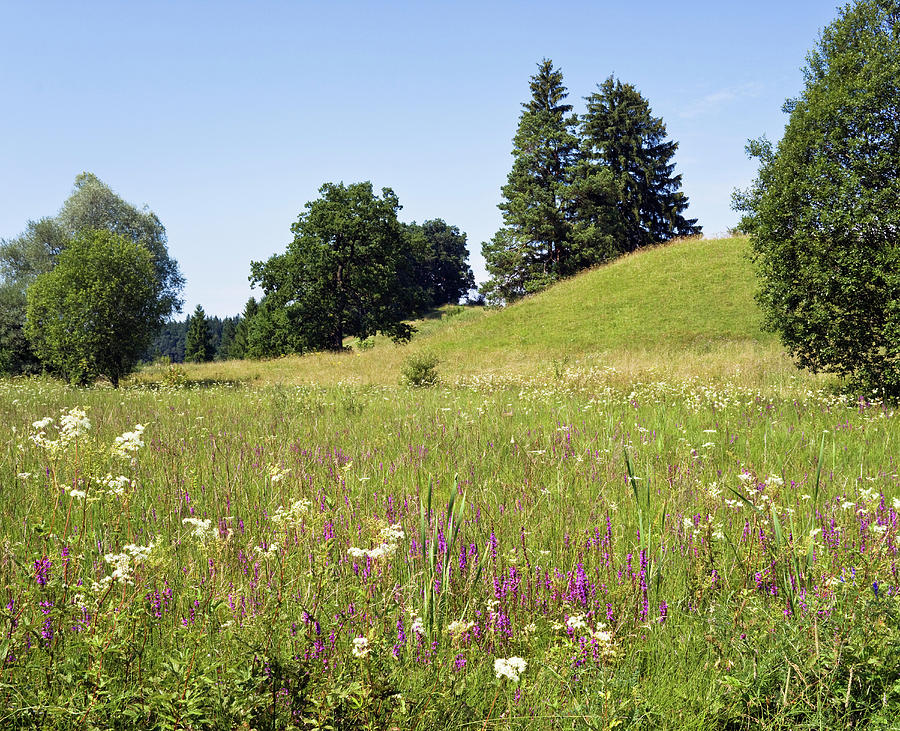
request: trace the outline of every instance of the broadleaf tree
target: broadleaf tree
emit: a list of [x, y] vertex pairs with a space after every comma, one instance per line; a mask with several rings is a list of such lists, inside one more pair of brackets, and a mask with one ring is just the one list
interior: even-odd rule
[[169, 299], [155, 274], [154, 259], [145, 247], [119, 234], [98, 230], [78, 232], [58, 256], [53, 269], [37, 277], [28, 289], [25, 331], [37, 356], [53, 372], [78, 385], [87, 385], [100, 376], [105, 376], [117, 387], [122, 377], [129, 373], [147, 348], [171, 306]]
[[251, 264], [252, 282], [261, 286], [265, 296], [248, 334], [252, 343], [255, 331], [264, 326], [271, 331], [269, 338], [280, 342], [280, 351], [342, 350], [344, 337], [353, 335], [362, 339], [380, 332], [398, 341], [408, 340], [413, 330], [405, 320], [425, 306], [425, 289], [415, 281], [415, 258], [397, 215], [401, 205], [392, 189], [384, 188], [380, 197], [374, 193], [370, 182], [346, 185], [326, 183], [319, 190], [320, 198], [308, 203], [292, 228], [294, 236], [285, 253]]
[[746, 213], [739, 227], [750, 234], [760, 282], [757, 298], [769, 329], [774, 330], [799, 365], [812, 371], [838, 374], [855, 392], [900, 400], [900, 139], [900, 3], [896, 0], [863, 0], [844, 6], [807, 57], [804, 89], [783, 108], [791, 115], [783, 137], [776, 147], [763, 138], [749, 142], [747, 152], [761, 161], [757, 178], [748, 190], [735, 192], [734, 207]]
[[52, 270], [59, 256], [79, 234], [92, 230], [105, 230], [123, 235], [149, 251], [154, 267], [154, 276], [161, 290], [161, 304], [168, 306], [167, 317], [179, 311], [181, 306], [180, 295], [184, 282], [176, 261], [169, 256], [165, 229], [159, 219], [152, 211], [139, 209], [123, 200], [93, 174], [83, 173], [76, 177], [73, 191], [57, 215], [28, 222], [23, 233], [12, 239], [0, 241], [0, 324], [0, 369], [6, 372], [25, 372], [34, 369], [37, 363], [35, 355], [25, 344], [24, 328], [26, 309], [26, 291], [37, 276]]
[[457, 303], [475, 284], [473, 273], [467, 262], [466, 234], [456, 226], [449, 225], [443, 219], [431, 219], [420, 224], [414, 223], [404, 225], [409, 238], [415, 261], [415, 284], [423, 290], [427, 306], [436, 307], [450, 303]]

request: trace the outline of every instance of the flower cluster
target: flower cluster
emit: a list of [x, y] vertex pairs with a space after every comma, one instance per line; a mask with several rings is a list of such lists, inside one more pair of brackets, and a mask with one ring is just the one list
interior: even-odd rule
[[130, 456], [144, 446], [142, 435], [146, 425], [136, 424], [133, 431], [126, 432], [116, 438], [112, 450], [114, 455], [125, 458]]
[[520, 675], [526, 670], [527, 662], [523, 658], [514, 656], [509, 658], [496, 658], [494, 662], [494, 672], [497, 679], [501, 679], [505, 677], [515, 683], [519, 683]]

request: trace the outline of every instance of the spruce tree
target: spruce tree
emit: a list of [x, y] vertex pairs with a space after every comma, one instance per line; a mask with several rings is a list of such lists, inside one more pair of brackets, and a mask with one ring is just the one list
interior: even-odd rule
[[[618, 216], [606, 223], [620, 252], [629, 252], [646, 245], [666, 241], [675, 237], [699, 234], [702, 230], [695, 219], [685, 219], [682, 214], [688, 206], [688, 199], [681, 190], [681, 175], [674, 175], [673, 158], [678, 146], [676, 142], [667, 139], [666, 127], [661, 118], [653, 116], [648, 102], [632, 84], [624, 84], [610, 76], [587, 99], [587, 111], [581, 122], [582, 147], [579, 174], [580, 186], [589, 188], [581, 200], [582, 205], [592, 206], [595, 214], [606, 217], [605, 211], [611, 196], [617, 199]], [[594, 191], [586, 184], [585, 179], [594, 181]], [[588, 216], [578, 215], [583, 222]]]
[[249, 357], [248, 346], [248, 331], [253, 319], [257, 313], [258, 309], [258, 303], [254, 297], [250, 297], [245, 306], [243, 313], [238, 319], [233, 339], [229, 349], [229, 357], [235, 359], [243, 359]]
[[209, 324], [202, 306], [198, 304], [188, 323], [185, 351], [185, 360], [193, 362], [205, 362], [212, 359], [214, 352]]
[[565, 100], [568, 95], [560, 69], [554, 69], [551, 59], [543, 59], [530, 83], [532, 97], [523, 107], [513, 145], [514, 163], [502, 191], [504, 201], [500, 204], [505, 226], [490, 242], [481, 245], [491, 279], [486, 289], [494, 299], [509, 300], [539, 289], [561, 277], [574, 273], [571, 246], [570, 204], [572, 175], [579, 144], [576, 134], [577, 117]]

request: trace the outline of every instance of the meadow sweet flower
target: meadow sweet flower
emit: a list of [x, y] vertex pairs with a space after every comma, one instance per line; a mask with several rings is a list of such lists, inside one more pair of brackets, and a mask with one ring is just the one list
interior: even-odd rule
[[142, 435], [146, 425], [136, 424], [133, 431], [126, 432], [116, 438], [113, 445], [112, 450], [115, 455], [122, 457], [127, 457], [144, 446]]
[[494, 672], [497, 679], [508, 678], [514, 683], [518, 683], [521, 675], [527, 667], [527, 663], [523, 658], [514, 656], [509, 658], [496, 658], [494, 662]]
[[212, 525], [212, 521], [209, 519], [185, 518], [182, 521], [183, 524], [192, 526], [191, 536], [200, 540], [214, 539], [217, 534], [217, 529]]
[[352, 654], [356, 657], [361, 659], [367, 657], [369, 653], [369, 640], [365, 637], [357, 637], [353, 639], [353, 645]]

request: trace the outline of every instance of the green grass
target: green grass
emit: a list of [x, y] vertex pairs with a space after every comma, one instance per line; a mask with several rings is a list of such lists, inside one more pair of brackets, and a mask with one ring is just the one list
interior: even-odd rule
[[[399, 347], [382, 337], [375, 338], [373, 348], [364, 351], [293, 356], [268, 361], [215, 363], [185, 366], [188, 377], [196, 380], [294, 384], [302, 383], [335, 384], [341, 382], [377, 385], [397, 384], [409, 355], [427, 351], [440, 358], [439, 375], [447, 382], [476, 377], [563, 377], [566, 371], [603, 373], [603, 379], [624, 384], [635, 380], [697, 377], [720, 383], [737, 378], [763, 386], [780, 385], [799, 377], [805, 385], [816, 387], [821, 381], [797, 372], [773, 335], [760, 330], [761, 315], [752, 297], [756, 284], [745, 238], [682, 240], [631, 255], [559, 283], [543, 292], [501, 309], [448, 306], [415, 323], [419, 330], [409, 345]], [[160, 378], [160, 368], [149, 368], [136, 380], [151, 381]]]
[[[883, 405], [848, 402], [792, 367], [770, 335], [760, 333], [744, 239], [680, 242], [622, 259], [503, 310], [447, 308], [422, 321], [413, 343], [400, 348], [382, 340], [360, 352], [146, 370], [121, 389], [73, 389], [47, 379], [0, 380], [0, 728], [89, 729], [604, 729], [891, 729], [900, 709], [900, 479], [896, 470], [900, 417]], [[438, 387], [411, 388], [398, 384], [404, 361], [427, 351], [440, 357]], [[68, 444], [55, 443], [62, 413], [84, 407], [92, 427]], [[137, 423], [145, 425], [142, 446], [123, 456], [112, 445]], [[517, 657], [526, 663], [518, 681], [496, 674], [494, 661]], [[124, 581], [111, 575], [122, 556], [152, 545], [147, 559], [132, 561]]]

